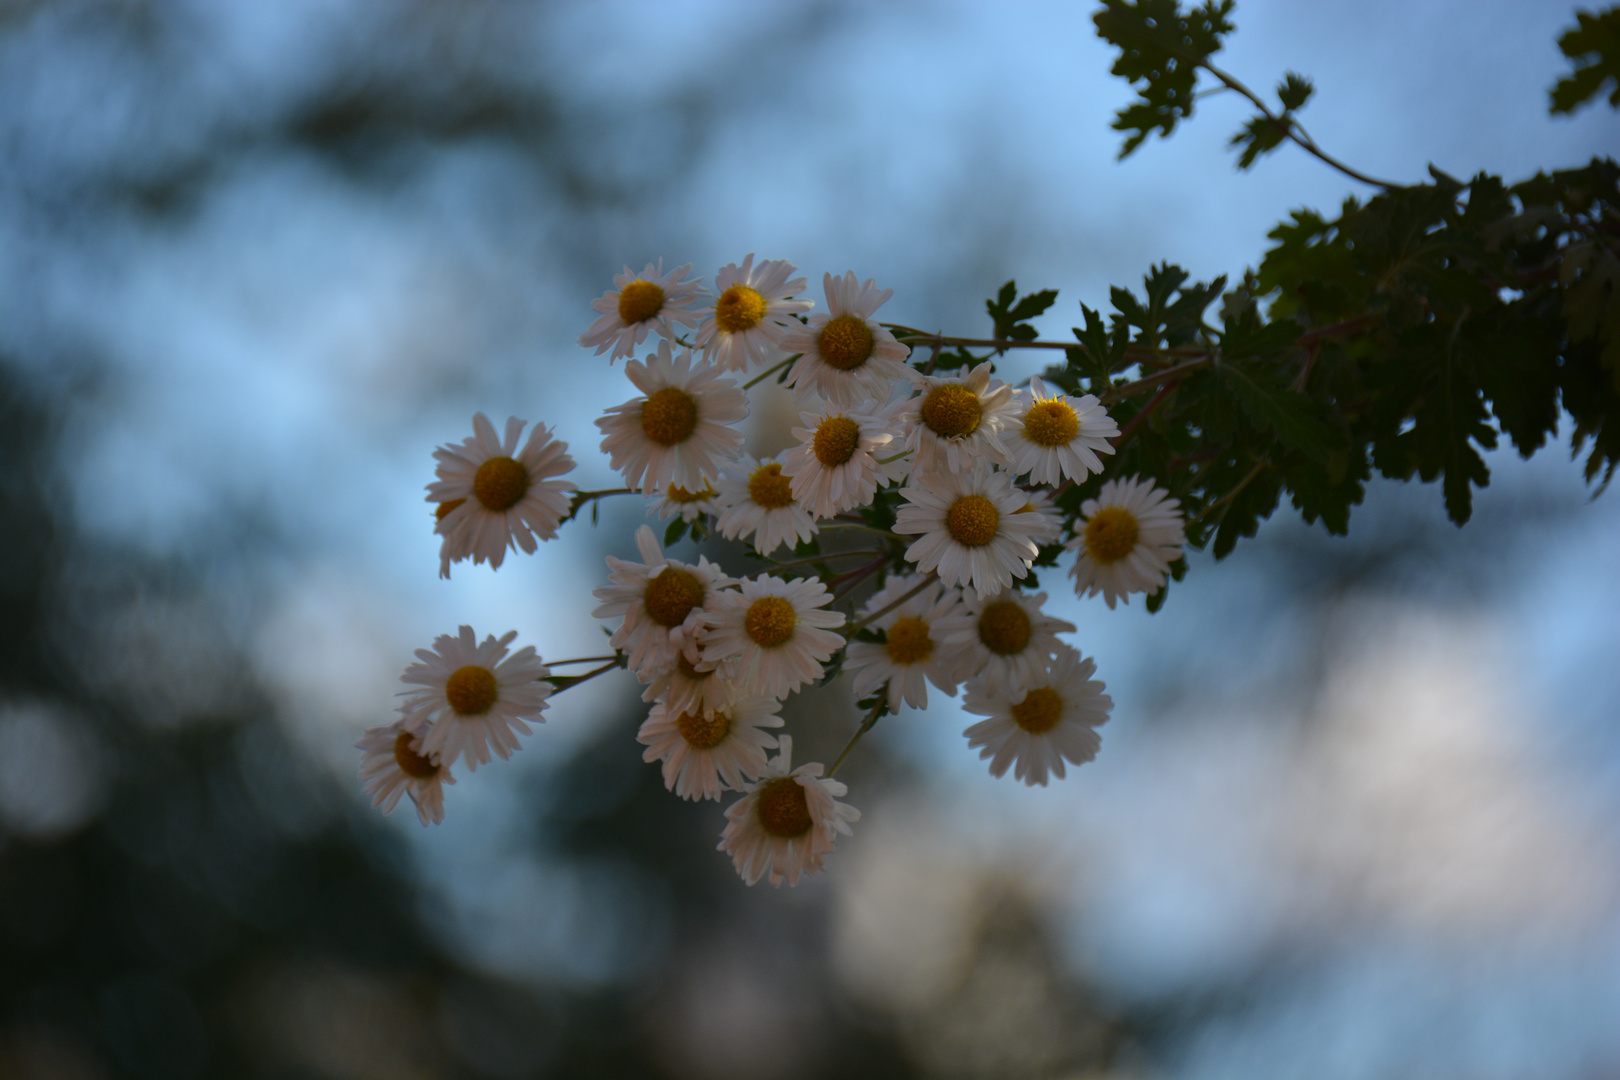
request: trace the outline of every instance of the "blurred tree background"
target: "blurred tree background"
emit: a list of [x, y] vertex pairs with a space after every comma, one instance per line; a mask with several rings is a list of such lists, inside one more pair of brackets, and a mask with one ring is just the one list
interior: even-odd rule
[[[640, 508], [615, 506], [523, 563], [441, 582], [422, 490], [431, 451], [480, 410], [553, 423], [574, 446], [584, 488], [608, 477], [589, 420], [628, 395], [622, 378], [571, 344], [619, 265], [692, 260], [703, 275], [749, 251], [892, 285], [900, 322], [976, 333], [985, 293], [1010, 276], [1064, 290], [1049, 333], [1166, 256], [1204, 276], [1242, 272], [1287, 208], [1338, 205], [1345, 180], [1283, 152], [1248, 176], [1233, 175], [1217, 119], [1116, 166], [1108, 116], [1125, 99], [1082, 7], [945, 5], [564, 3], [0, 2], [0, 874], [0, 1078], [423, 1077], [1620, 1076], [1620, 769], [1616, 515], [1556, 453], [1527, 465], [1499, 452], [1469, 528], [1453, 529], [1430, 491], [1377, 484], [1343, 540], [1279, 520], [1219, 568], [1201, 560], [1160, 616], [1082, 608], [1055, 573], [1044, 584], [1117, 700], [1101, 758], [1052, 791], [1010, 790], [965, 753], [954, 703], [886, 721], [846, 773], [864, 819], [821, 877], [796, 890], [745, 889], [715, 847], [719, 811], [672, 800], [630, 737], [644, 710], [627, 680], [561, 696], [512, 769], [459, 777], [439, 830], [372, 812], [353, 778], [358, 730], [384, 721], [409, 651], [464, 621], [565, 656], [600, 638], [588, 615], [604, 551], [625, 554]], [[1290, 65], [1317, 75], [1313, 132], [1373, 174], [1420, 178], [1429, 159], [1457, 174], [1573, 165], [1620, 141], [1608, 110], [1547, 120], [1565, 6], [1246, 5], [1226, 65], [1266, 80]], [[809, 760], [836, 752], [854, 719], [822, 698], [791, 703], [788, 725]], [[783, 407], [762, 408], [753, 450], [766, 449]]]

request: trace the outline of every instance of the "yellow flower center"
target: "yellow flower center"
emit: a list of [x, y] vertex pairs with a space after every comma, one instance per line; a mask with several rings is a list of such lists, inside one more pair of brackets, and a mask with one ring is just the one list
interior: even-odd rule
[[693, 492], [674, 484], [669, 485], [666, 494], [667, 501], [683, 504], [700, 501], [714, 497], [715, 493], [710, 485], [706, 483], [700, 491]]
[[978, 626], [978, 634], [981, 642], [994, 653], [1004, 656], [1018, 655], [1027, 647], [1032, 636], [1032, 626], [1030, 618], [1022, 606], [1013, 601], [1005, 600], [989, 604], [981, 611]]
[[665, 627], [681, 626], [692, 610], [703, 603], [705, 592], [703, 585], [693, 574], [667, 564], [660, 573], [649, 581], [644, 597], [644, 607], [649, 616]]
[[924, 662], [931, 656], [934, 648], [927, 622], [920, 617], [906, 616], [897, 620], [887, 633], [886, 652], [894, 663], [902, 665], [912, 665]]
[[524, 465], [511, 457], [499, 456], [489, 458], [478, 467], [474, 477], [473, 486], [474, 494], [482, 505], [492, 512], [504, 512], [520, 501], [527, 492], [530, 481], [528, 472]]
[[765, 509], [777, 509], [791, 505], [794, 501], [791, 491], [790, 478], [782, 475], [780, 463], [772, 462], [763, 465], [754, 470], [749, 479], [748, 488], [750, 499]]
[[827, 468], [835, 468], [848, 462], [853, 456], [859, 441], [859, 426], [846, 416], [832, 416], [824, 419], [819, 423], [811, 443], [814, 453], [819, 462]]
[[1023, 700], [1011, 706], [1011, 718], [1022, 729], [1032, 734], [1043, 734], [1058, 724], [1062, 717], [1062, 698], [1052, 687], [1038, 687], [1029, 691]]
[[665, 293], [661, 286], [653, 282], [642, 280], [635, 280], [628, 285], [621, 291], [618, 307], [621, 320], [628, 325], [644, 321], [658, 314], [665, 302]]
[[487, 668], [477, 665], [468, 665], [457, 669], [448, 678], [445, 689], [447, 701], [455, 712], [464, 716], [482, 715], [488, 713], [498, 698], [498, 685], [492, 672]]
[[1078, 416], [1072, 407], [1060, 399], [1048, 399], [1036, 403], [1027, 411], [1023, 423], [1023, 435], [1030, 442], [1043, 447], [1065, 446], [1075, 438], [1079, 430]]
[[717, 326], [725, 333], [734, 334], [748, 330], [757, 325], [765, 316], [767, 305], [765, 300], [758, 291], [747, 285], [736, 284], [725, 289], [715, 303], [715, 317]]
[[795, 611], [790, 601], [778, 596], [765, 596], [753, 601], [746, 613], [744, 623], [746, 634], [757, 644], [766, 648], [776, 647], [788, 641], [793, 635], [797, 620]]
[[1129, 510], [1118, 506], [1108, 506], [1100, 509], [1088, 520], [1084, 536], [1084, 541], [1087, 553], [1095, 563], [1106, 565], [1119, 561], [1129, 555], [1134, 548], [1138, 538], [1139, 528], [1137, 519]]
[[982, 417], [982, 405], [977, 395], [961, 384], [947, 383], [930, 390], [919, 410], [920, 418], [930, 430], [942, 437], [965, 436], [975, 431]]
[[843, 314], [831, 319], [822, 329], [817, 340], [817, 349], [823, 361], [830, 366], [841, 371], [851, 371], [863, 365], [873, 352], [874, 338], [872, 331], [863, 319], [849, 314]]
[[711, 749], [723, 742], [729, 734], [732, 722], [730, 717], [724, 713], [716, 711], [711, 718], [684, 712], [675, 722], [677, 729], [685, 741], [693, 748], [699, 750]]
[[690, 395], [676, 387], [665, 387], [649, 395], [642, 408], [641, 423], [644, 434], [652, 441], [664, 446], [675, 446], [691, 436], [698, 423], [697, 401]]
[[770, 781], [757, 792], [756, 811], [761, 825], [770, 836], [786, 839], [800, 837], [809, 831], [813, 825], [804, 788], [792, 777], [782, 777]]
[[416, 737], [408, 731], [402, 730], [396, 738], [393, 750], [396, 762], [403, 773], [414, 779], [430, 779], [438, 774], [441, 768], [428, 757], [416, 753], [411, 746]]
[[441, 521], [452, 512], [466, 502], [466, 498], [455, 498], [437, 505], [435, 512], [436, 520]]
[[1000, 515], [993, 503], [983, 495], [971, 494], [956, 499], [946, 512], [945, 523], [949, 536], [967, 547], [979, 547], [991, 543], [998, 531]]

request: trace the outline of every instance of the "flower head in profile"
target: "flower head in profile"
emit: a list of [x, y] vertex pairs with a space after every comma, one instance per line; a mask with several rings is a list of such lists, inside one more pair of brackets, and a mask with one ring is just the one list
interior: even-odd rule
[[657, 703], [637, 733], [637, 740], [647, 747], [642, 760], [662, 762], [665, 787], [684, 800], [719, 799], [722, 789], [741, 790], [748, 781], [766, 773], [765, 749], [777, 746], [777, 738], [768, 730], [782, 727], [779, 700], [749, 696], [737, 698], [729, 707], [705, 713], [676, 711]]
[[738, 873], [750, 887], [766, 876], [773, 886], [796, 885], [802, 875], [821, 871], [826, 856], [834, 850], [837, 834], [852, 835], [850, 824], [860, 819], [859, 810], [839, 800], [848, 792], [843, 783], [822, 777], [823, 765], [814, 763], [791, 769], [792, 739], [781, 735], [778, 755], [769, 762], [763, 778], [743, 788], [745, 794], [724, 811], [728, 821], [717, 849], [729, 854]]
[[852, 270], [840, 278], [824, 274], [824, 288], [829, 311], [811, 316], [808, 325], [792, 327], [781, 341], [782, 352], [801, 354], [785, 380], [802, 402], [814, 394], [841, 409], [855, 409], [868, 400], [883, 402], [889, 397], [894, 383], [904, 376], [910, 351], [871, 316], [892, 296], [893, 289], [878, 290], [872, 278], [859, 285]]
[[1009, 475], [980, 464], [962, 473], [953, 472], [921, 483], [916, 475], [901, 492], [907, 501], [898, 508], [893, 532], [922, 535], [907, 549], [905, 557], [923, 571], [936, 570], [941, 580], [950, 585], [970, 586], [982, 596], [1010, 587], [1014, 578], [1025, 578], [1039, 550], [1033, 537], [1051, 532], [1052, 520], [1042, 511], [1030, 510], [1027, 494], [1013, 487]]
[[657, 353], [648, 356], [645, 365], [635, 360], [627, 362], [626, 375], [644, 395], [610, 408], [595, 423], [604, 432], [600, 450], [610, 455], [610, 466], [623, 474], [627, 485], [650, 496], [675, 484], [689, 491], [700, 491], [718, 476], [719, 464], [741, 451], [744, 436], [732, 426], [749, 415], [746, 394], [710, 364], [694, 364], [689, 348], [673, 357], [668, 341], [661, 341]]
[[1101, 681], [1091, 679], [1096, 662], [1065, 646], [1050, 668], [1026, 690], [990, 693], [978, 679], [967, 683], [962, 706], [966, 711], [989, 717], [965, 729], [970, 748], [979, 748], [981, 758], [991, 760], [990, 773], [999, 778], [1013, 765], [1015, 778], [1029, 785], [1046, 786], [1049, 775], [1065, 778], [1065, 761], [1078, 765], [1094, 759], [1101, 743], [1095, 728], [1105, 723], [1113, 704]]
[[1080, 509], [1085, 526], [1065, 547], [1078, 552], [1072, 571], [1077, 594], [1093, 596], [1101, 592], [1110, 608], [1133, 592], [1154, 593], [1164, 584], [1172, 562], [1179, 558], [1186, 536], [1179, 502], [1146, 478], [1105, 481], [1097, 497], [1086, 501]]
[[597, 356], [611, 349], [610, 363], [621, 357], [630, 356], [653, 330], [666, 340], [674, 340], [678, 334], [675, 323], [690, 328], [696, 324], [699, 314], [690, 307], [702, 287], [699, 279], [683, 280], [692, 265], [686, 264], [665, 275], [661, 258], [656, 265], [651, 263], [638, 275], [626, 266], [623, 274], [614, 275], [614, 287], [590, 305], [601, 315], [579, 339], [580, 346], [595, 347]]
[[764, 260], [756, 266], [751, 252], [741, 264], [728, 264], [716, 274], [717, 295], [711, 311], [697, 329], [696, 345], [722, 370], [742, 372], [756, 365], [772, 363], [786, 355], [780, 347], [784, 334], [798, 323], [794, 316], [813, 308], [815, 303], [802, 297], [807, 287], [806, 279], [791, 277], [796, 268], [786, 260]]
[[1001, 436], [1004, 428], [1012, 422], [1016, 403], [1013, 387], [992, 378], [988, 360], [965, 373], [954, 376], [926, 376], [908, 367], [906, 373], [916, 385], [917, 394], [897, 408], [896, 418], [905, 422], [904, 448], [915, 452], [913, 475], [941, 477], [969, 469], [980, 463], [1008, 466], [1012, 463]]
[[647, 684], [642, 696], [643, 702], [657, 702], [676, 715], [683, 712], [706, 714], [729, 707], [738, 695], [738, 688], [719, 671], [719, 662], [714, 660], [693, 662], [684, 655], [678, 654], [668, 666], [636, 672]]
[[763, 574], [740, 580], [740, 591], [724, 593], [703, 617], [711, 628], [703, 643], [702, 659], [722, 663], [732, 681], [760, 695], [781, 699], [803, 685], [821, 677], [823, 665], [844, 640], [831, 630], [846, 622], [842, 613], [825, 610], [833, 596], [820, 581], [809, 579], [786, 580]]
[[735, 582], [701, 555], [696, 565], [668, 560], [651, 528], [643, 524], [634, 535], [642, 563], [606, 556], [610, 584], [593, 590], [593, 596], [602, 603], [592, 613], [598, 619], [624, 618], [620, 627], [610, 638], [611, 647], [628, 653], [628, 666], [650, 679], [655, 670], [672, 665], [680, 655], [696, 661], [704, 607]]
[[784, 474], [782, 455], [764, 461], [744, 454], [739, 460], [723, 467], [718, 489], [719, 515], [715, 527], [728, 539], [751, 539], [756, 550], [766, 557], [785, 544], [790, 547], [815, 536], [817, 529], [809, 510], [793, 494], [790, 477]]
[[449, 577], [450, 563], [471, 557], [475, 564], [486, 562], [499, 569], [510, 546], [531, 554], [537, 549], [536, 536], [543, 540], [554, 538], [575, 486], [571, 481], [551, 479], [575, 468], [565, 443], [553, 439], [545, 425], [537, 423], [521, 449], [517, 448], [526, 421], [510, 417], [503, 438], [498, 438], [489, 419], [480, 413], [473, 417], [474, 435], [458, 445], [443, 445], [435, 451], [437, 481], [427, 486], [427, 501], [438, 504], [435, 532], [442, 537], [440, 577]]
[[444, 814], [442, 785], [455, 783], [450, 770], [435, 758], [422, 752], [422, 738], [406, 729], [403, 718], [390, 724], [368, 729], [354, 745], [364, 752], [359, 772], [364, 792], [372, 798], [372, 805], [390, 814], [404, 794], [410, 796], [423, 826], [442, 822]]
[[790, 487], [794, 497], [818, 518], [829, 518], [843, 511], [869, 504], [879, 487], [903, 479], [908, 471], [896, 446], [890, 418], [882, 413], [847, 412], [835, 410], [821, 414], [806, 412], [799, 414], [804, 426], [790, 429], [799, 444], [783, 452], [782, 471], [790, 477]]
[[712, 485], [706, 483], [696, 490], [689, 490], [672, 483], [667, 486], [662, 493], [649, 497], [647, 511], [649, 515], [656, 514], [659, 520], [666, 520], [673, 516], [679, 516], [683, 521], [693, 522], [707, 514], [719, 513], [717, 494]]
[[421, 745], [413, 751], [449, 767], [465, 755], [469, 771], [490, 761], [491, 752], [502, 760], [521, 747], [517, 736], [532, 733], [526, 722], [539, 723], [552, 687], [545, 679], [550, 673], [530, 645], [508, 656], [507, 647], [516, 636], [516, 631], [478, 643], [471, 627], [463, 625], [457, 635], [439, 635], [432, 650], [417, 649], [418, 662], [407, 667], [400, 681], [418, 688], [401, 692], [404, 729], [421, 737]]
[[937, 629], [941, 643], [952, 655], [960, 677], [977, 676], [988, 693], [1017, 692], [1033, 685], [1045, 673], [1055, 655], [1067, 647], [1055, 636], [1061, 632], [1074, 632], [1075, 625], [1042, 612], [1046, 593], [1025, 594], [1011, 588], [984, 597], [965, 596], [961, 612], [940, 621]]
[[[869, 628], [885, 632], [884, 642], [853, 641], [848, 647], [844, 669], [854, 675], [852, 690], [858, 700], [887, 683], [888, 708], [897, 713], [902, 702], [920, 710], [927, 707], [927, 681], [951, 696], [957, 690], [956, 663], [941, 638], [943, 625], [961, 610], [961, 592], [935, 580], [885, 614], [867, 624]], [[918, 575], [892, 578], [869, 599], [862, 611], [863, 617], [884, 610], [917, 587], [926, 579]]]
[[1076, 399], [1048, 389], [1040, 377], [1032, 377], [1028, 392], [1019, 393], [1013, 419], [1003, 435], [1012, 460], [1011, 472], [1017, 475], [1028, 473], [1031, 483], [1056, 485], [1066, 478], [1079, 482], [1103, 469], [1098, 453], [1112, 455], [1115, 451], [1109, 440], [1119, 435], [1119, 428], [1093, 394]]

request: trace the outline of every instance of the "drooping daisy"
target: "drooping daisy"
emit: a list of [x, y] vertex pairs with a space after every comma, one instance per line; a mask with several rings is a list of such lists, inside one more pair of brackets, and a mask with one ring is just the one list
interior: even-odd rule
[[740, 698], [727, 708], [709, 713], [678, 712], [657, 703], [639, 730], [636, 739], [648, 748], [642, 757], [645, 762], [661, 761], [665, 787], [684, 800], [719, 799], [722, 788], [741, 790], [748, 781], [762, 776], [767, 771], [764, 750], [777, 745], [777, 738], [764, 729], [780, 728], [784, 722], [777, 714], [782, 704], [774, 699], [750, 696]]
[[1097, 497], [1086, 501], [1080, 509], [1086, 527], [1064, 546], [1078, 553], [1070, 575], [1075, 578], [1077, 594], [1093, 596], [1101, 592], [1111, 610], [1118, 598], [1127, 602], [1131, 592], [1154, 593], [1165, 582], [1170, 563], [1179, 557], [1186, 538], [1178, 501], [1148, 479], [1135, 477], [1104, 482]]
[[728, 664], [727, 677], [756, 694], [779, 699], [821, 676], [823, 665], [844, 640], [831, 630], [846, 622], [842, 613], [824, 610], [833, 596], [820, 581], [809, 579], [785, 580], [764, 574], [742, 579], [739, 592], [724, 592], [702, 617], [711, 628], [703, 644], [702, 659]]
[[905, 557], [923, 571], [938, 569], [939, 577], [948, 585], [971, 586], [981, 596], [1009, 587], [1014, 579], [1025, 577], [1039, 550], [1032, 536], [1051, 531], [1049, 516], [1037, 510], [1024, 511], [1029, 502], [1025, 493], [1013, 487], [1009, 476], [981, 463], [963, 473], [952, 473], [920, 483], [916, 474], [901, 492], [908, 502], [898, 508], [893, 532], [923, 535], [907, 549]]
[[905, 371], [917, 387], [917, 394], [899, 406], [895, 416], [906, 423], [904, 448], [915, 451], [914, 474], [941, 476], [962, 471], [981, 461], [1010, 466], [1011, 461], [1001, 437], [1003, 429], [1014, 420], [1015, 401], [1013, 387], [992, 378], [988, 361], [959, 376], [926, 376], [908, 367]]
[[834, 849], [837, 834], [851, 835], [850, 823], [860, 820], [860, 811], [838, 800], [848, 792], [844, 783], [820, 777], [824, 767], [818, 762], [791, 769], [792, 737], [780, 736], [778, 755], [768, 763], [764, 778], [743, 788], [745, 795], [725, 810], [728, 821], [717, 849], [731, 854], [735, 869], [750, 887], [766, 875], [773, 886], [796, 885], [802, 875], [821, 871], [826, 856]]
[[719, 463], [740, 452], [744, 436], [731, 426], [749, 415], [746, 394], [711, 365], [693, 363], [691, 350], [685, 349], [673, 359], [668, 341], [661, 341], [657, 353], [649, 355], [645, 365], [631, 359], [625, 373], [644, 395], [610, 409], [594, 423], [604, 432], [600, 450], [609, 454], [611, 467], [622, 472], [628, 485], [650, 496], [674, 483], [690, 491], [700, 490], [718, 475]]
[[859, 285], [852, 270], [841, 279], [825, 273], [824, 288], [829, 311], [811, 317], [807, 326], [793, 326], [780, 342], [783, 353], [802, 353], [785, 380], [802, 402], [815, 393], [838, 408], [852, 409], [867, 400], [886, 401], [895, 382], [903, 377], [909, 350], [871, 316], [894, 294], [892, 289], [878, 290], [872, 278]]
[[[919, 709], [926, 708], [928, 680], [947, 695], [954, 695], [957, 687], [953, 657], [940, 636], [946, 621], [961, 610], [961, 593], [933, 579], [925, 589], [867, 626], [886, 632], [886, 643], [853, 641], [847, 648], [845, 670], [854, 674], [853, 693], [858, 700], [887, 682], [888, 707], [897, 713], [902, 702]], [[862, 610], [863, 617], [887, 607], [919, 585], [922, 576], [894, 577], [872, 596]]]
[[670, 341], [678, 336], [674, 323], [690, 328], [696, 325], [699, 315], [689, 307], [701, 289], [701, 279], [682, 280], [691, 267], [688, 263], [664, 275], [661, 258], [656, 265], [649, 263], [642, 273], [635, 275], [627, 265], [623, 273], [614, 277], [614, 287], [590, 305], [601, 315], [579, 339], [580, 346], [595, 347], [597, 356], [611, 349], [610, 363], [621, 357], [630, 356], [652, 330]]
[[518, 633], [512, 630], [498, 639], [488, 636], [479, 644], [471, 627], [462, 625], [458, 636], [440, 635], [431, 650], [415, 650], [420, 662], [408, 666], [400, 680], [421, 688], [401, 692], [404, 729], [422, 737], [416, 753], [432, 757], [447, 769], [465, 754], [468, 770], [489, 762], [491, 750], [503, 760], [520, 747], [517, 735], [532, 733], [525, 721], [539, 723], [552, 687], [544, 679], [551, 673], [529, 645], [507, 657], [507, 647]]
[[1064, 760], [1077, 765], [1093, 760], [1101, 744], [1096, 728], [1107, 721], [1112, 704], [1102, 681], [1091, 679], [1096, 663], [1066, 646], [1041, 680], [1025, 691], [989, 693], [977, 679], [967, 683], [962, 706], [966, 711], [989, 717], [965, 729], [970, 749], [981, 748], [980, 758], [991, 760], [990, 773], [999, 778], [1013, 764], [1015, 778], [1030, 785], [1046, 785], [1049, 773], [1060, 779], [1066, 777]]
[[442, 822], [444, 814], [442, 785], [455, 783], [449, 769], [421, 750], [421, 738], [406, 730], [402, 719], [390, 724], [368, 729], [354, 746], [364, 752], [359, 774], [365, 793], [372, 797], [372, 805], [390, 814], [403, 795], [409, 795], [424, 826]]
[[668, 711], [678, 715], [683, 712], [705, 714], [729, 707], [737, 695], [736, 686], [718, 670], [718, 661], [691, 662], [683, 655], [677, 655], [672, 665], [649, 672], [638, 672], [638, 677], [651, 676], [641, 699], [645, 702], [661, 702]]
[[813, 301], [801, 298], [808, 286], [805, 278], [790, 278], [796, 268], [786, 260], [765, 260], [755, 266], [751, 252], [741, 264], [728, 264], [716, 274], [717, 296], [712, 310], [698, 327], [695, 343], [721, 370], [744, 371], [757, 364], [770, 364], [788, 354], [779, 347], [784, 333], [798, 322], [792, 316], [813, 309]]
[[950, 653], [959, 677], [977, 676], [988, 693], [1018, 692], [1035, 684], [1049, 666], [1053, 657], [1066, 647], [1055, 635], [1076, 630], [1073, 624], [1044, 613], [1041, 608], [1047, 598], [1045, 593], [1025, 594], [1010, 588], [986, 597], [964, 596], [961, 612], [937, 622], [937, 637], [941, 646]]
[[889, 459], [900, 455], [889, 417], [879, 414], [833, 411], [823, 414], [807, 412], [799, 414], [804, 425], [790, 430], [799, 443], [782, 455], [782, 471], [789, 476], [792, 495], [818, 518], [829, 518], [842, 511], [870, 503], [878, 487], [901, 480], [908, 471], [902, 461]]
[[564, 442], [553, 440], [545, 424], [536, 424], [520, 451], [517, 443], [527, 422], [509, 417], [503, 438], [498, 439], [490, 421], [481, 412], [473, 417], [474, 435], [458, 445], [444, 445], [434, 451], [438, 480], [427, 486], [427, 501], [438, 504], [435, 533], [442, 537], [440, 577], [449, 578], [450, 563], [471, 557], [476, 565], [487, 560], [493, 569], [501, 566], [508, 547], [517, 547], [530, 554], [537, 550], [536, 535], [542, 540], [554, 538], [576, 484], [570, 481], [549, 479], [569, 472], [575, 465]]
[[656, 513], [659, 520], [666, 520], [673, 515], [679, 515], [683, 521], [692, 522], [706, 514], [718, 513], [717, 493], [710, 484], [706, 483], [694, 492], [674, 484], [668, 485], [662, 494], [651, 496], [648, 503], [648, 514]]
[[702, 627], [702, 607], [735, 582], [701, 555], [697, 565], [667, 559], [651, 528], [643, 524], [635, 533], [641, 564], [607, 555], [610, 584], [593, 590], [593, 596], [602, 603], [592, 613], [599, 620], [623, 616], [623, 623], [610, 639], [611, 646], [628, 654], [629, 667], [651, 679], [653, 671], [669, 666], [682, 654], [695, 661], [698, 657], [697, 637]]
[[730, 539], [752, 538], [754, 547], [760, 554], [768, 556], [783, 544], [791, 546], [816, 536], [817, 529], [809, 510], [793, 495], [790, 477], [784, 474], [782, 455], [764, 461], [744, 454], [740, 460], [723, 466], [718, 487], [718, 502], [721, 508], [716, 525], [721, 534]]
[[1078, 482], [1103, 469], [1097, 453], [1115, 453], [1109, 440], [1119, 435], [1119, 428], [1093, 394], [1076, 399], [1048, 389], [1039, 377], [1032, 377], [1028, 392], [1019, 394], [1014, 419], [1002, 435], [1012, 459], [1011, 471], [1017, 476], [1028, 472], [1031, 483], [1057, 485], [1066, 477]]

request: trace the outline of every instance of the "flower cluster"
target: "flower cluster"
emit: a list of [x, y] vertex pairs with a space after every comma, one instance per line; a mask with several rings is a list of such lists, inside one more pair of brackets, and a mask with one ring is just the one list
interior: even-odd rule
[[[1076, 593], [1116, 602], [1161, 589], [1186, 540], [1179, 502], [1147, 477], [1102, 477], [1123, 435], [1098, 396], [1065, 393], [1062, 371], [1019, 387], [996, 378], [992, 354], [942, 361], [939, 337], [926, 359], [907, 346], [926, 337], [875, 319], [893, 292], [850, 274], [823, 277], [824, 313], [788, 261], [748, 258], [719, 270], [712, 295], [683, 267], [666, 274], [661, 263], [617, 276], [579, 343], [624, 365], [637, 395], [603, 412], [600, 447], [625, 487], [583, 492], [558, 477], [574, 467], [566, 447], [537, 424], [519, 450], [524, 421], [509, 419], [502, 439], [483, 414], [474, 418], [472, 438], [436, 450], [438, 480], [427, 487], [436, 511], [442, 576], [462, 560], [499, 567], [509, 547], [531, 552], [589, 501], [620, 493], [645, 497], [648, 516], [669, 522], [663, 540], [646, 524], [634, 535], [639, 561], [609, 556], [594, 615], [614, 624], [606, 663], [583, 676], [556, 676], [535, 654], [531, 647], [507, 655], [514, 633], [478, 642], [470, 627], [440, 639], [406, 670], [399, 719], [362, 737], [364, 788], [385, 811], [410, 794], [424, 823], [443, 819], [443, 788], [459, 760], [470, 770], [515, 751], [555, 691], [618, 667], [634, 672], [650, 710], [636, 737], [674, 796], [699, 801], [737, 792], [718, 843], [746, 882], [794, 883], [817, 870], [859, 816], [833, 772], [881, 715], [929, 705], [929, 686], [982, 718], [964, 732], [995, 774], [1039, 786], [1094, 757], [1112, 704], [1090, 660], [1059, 638], [1076, 627], [1043, 611], [1047, 595], [1032, 588], [1033, 572], [1071, 550]], [[838, 762], [794, 765], [781, 711], [784, 699], [845, 672], [864, 717]], [[774, 374], [799, 403], [790, 449], [763, 460], [743, 452], [750, 388]], [[746, 542], [755, 565], [733, 575], [703, 554], [676, 560], [664, 550], [686, 535]]]

